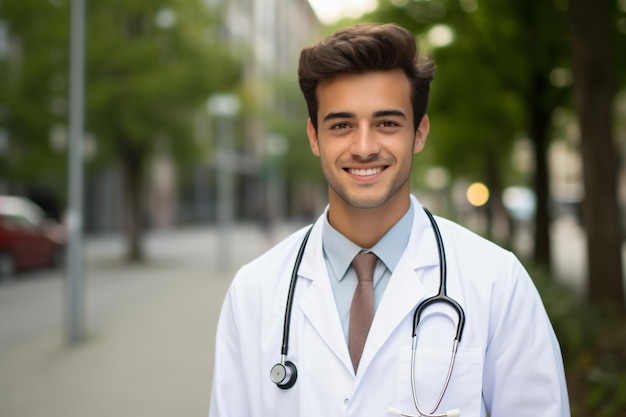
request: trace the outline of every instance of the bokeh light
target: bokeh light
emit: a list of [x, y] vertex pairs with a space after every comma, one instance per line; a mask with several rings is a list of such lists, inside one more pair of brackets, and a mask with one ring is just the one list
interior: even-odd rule
[[468, 187], [466, 194], [467, 200], [474, 206], [479, 207], [485, 205], [489, 199], [489, 191], [485, 184], [479, 182], [475, 182]]

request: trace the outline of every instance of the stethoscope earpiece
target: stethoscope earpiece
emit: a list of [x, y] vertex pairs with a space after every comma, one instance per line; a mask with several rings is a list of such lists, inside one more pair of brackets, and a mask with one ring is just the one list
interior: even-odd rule
[[271, 370], [271, 379], [279, 388], [284, 389], [288, 389], [294, 386], [296, 382], [297, 378], [297, 369], [294, 363], [287, 361], [283, 363], [278, 363], [273, 366]]

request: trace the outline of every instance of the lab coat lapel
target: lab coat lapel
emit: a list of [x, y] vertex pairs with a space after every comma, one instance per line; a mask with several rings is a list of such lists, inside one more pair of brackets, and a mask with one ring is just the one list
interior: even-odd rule
[[[425, 289], [422, 279], [425, 273], [433, 273], [438, 274], [438, 265], [439, 261], [435, 239], [429, 221], [418, 202], [415, 206], [415, 216], [410, 239], [406, 249], [391, 277], [375, 315], [365, 346], [358, 373], [364, 372], [369, 364], [395, 330], [406, 317], [413, 314], [415, 308], [420, 301], [425, 298]], [[405, 336], [410, 339], [410, 333]]]
[[305, 278], [308, 282], [300, 287], [301, 295], [298, 305], [312, 326], [322, 339], [342, 362], [347, 368], [352, 369], [348, 351], [336, 305], [323, 255], [322, 244], [322, 223], [318, 221], [313, 230], [303, 258], [299, 273], [299, 279]]

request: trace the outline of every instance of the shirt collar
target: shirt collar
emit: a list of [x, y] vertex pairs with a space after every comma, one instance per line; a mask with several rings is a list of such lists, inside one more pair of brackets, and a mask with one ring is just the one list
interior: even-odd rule
[[362, 248], [355, 244], [330, 225], [327, 215], [324, 218], [322, 233], [323, 250], [334, 272], [335, 277], [339, 282], [343, 279], [353, 259], [359, 252], [364, 250], [373, 252], [385, 265], [390, 272], [393, 272], [407, 245], [412, 227], [414, 215], [414, 203], [412, 200], [410, 207], [401, 219], [375, 244], [373, 248]]

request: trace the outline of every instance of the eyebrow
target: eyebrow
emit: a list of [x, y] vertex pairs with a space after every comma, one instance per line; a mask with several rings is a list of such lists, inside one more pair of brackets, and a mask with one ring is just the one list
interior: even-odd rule
[[353, 118], [356, 116], [352, 113], [346, 112], [334, 112], [327, 114], [323, 119], [324, 122], [334, 119], [346, 119]]
[[406, 116], [402, 111], [398, 110], [382, 110], [375, 112], [373, 115], [375, 118], [393, 116], [402, 117], [400, 118], [406, 119]]
[[[406, 114], [399, 110], [380, 110], [373, 113], [373, 117], [376, 118], [392, 116], [402, 117], [400, 118], [406, 119]], [[323, 122], [334, 119], [348, 119], [356, 117], [354, 113], [346, 112], [332, 112], [323, 117]]]

